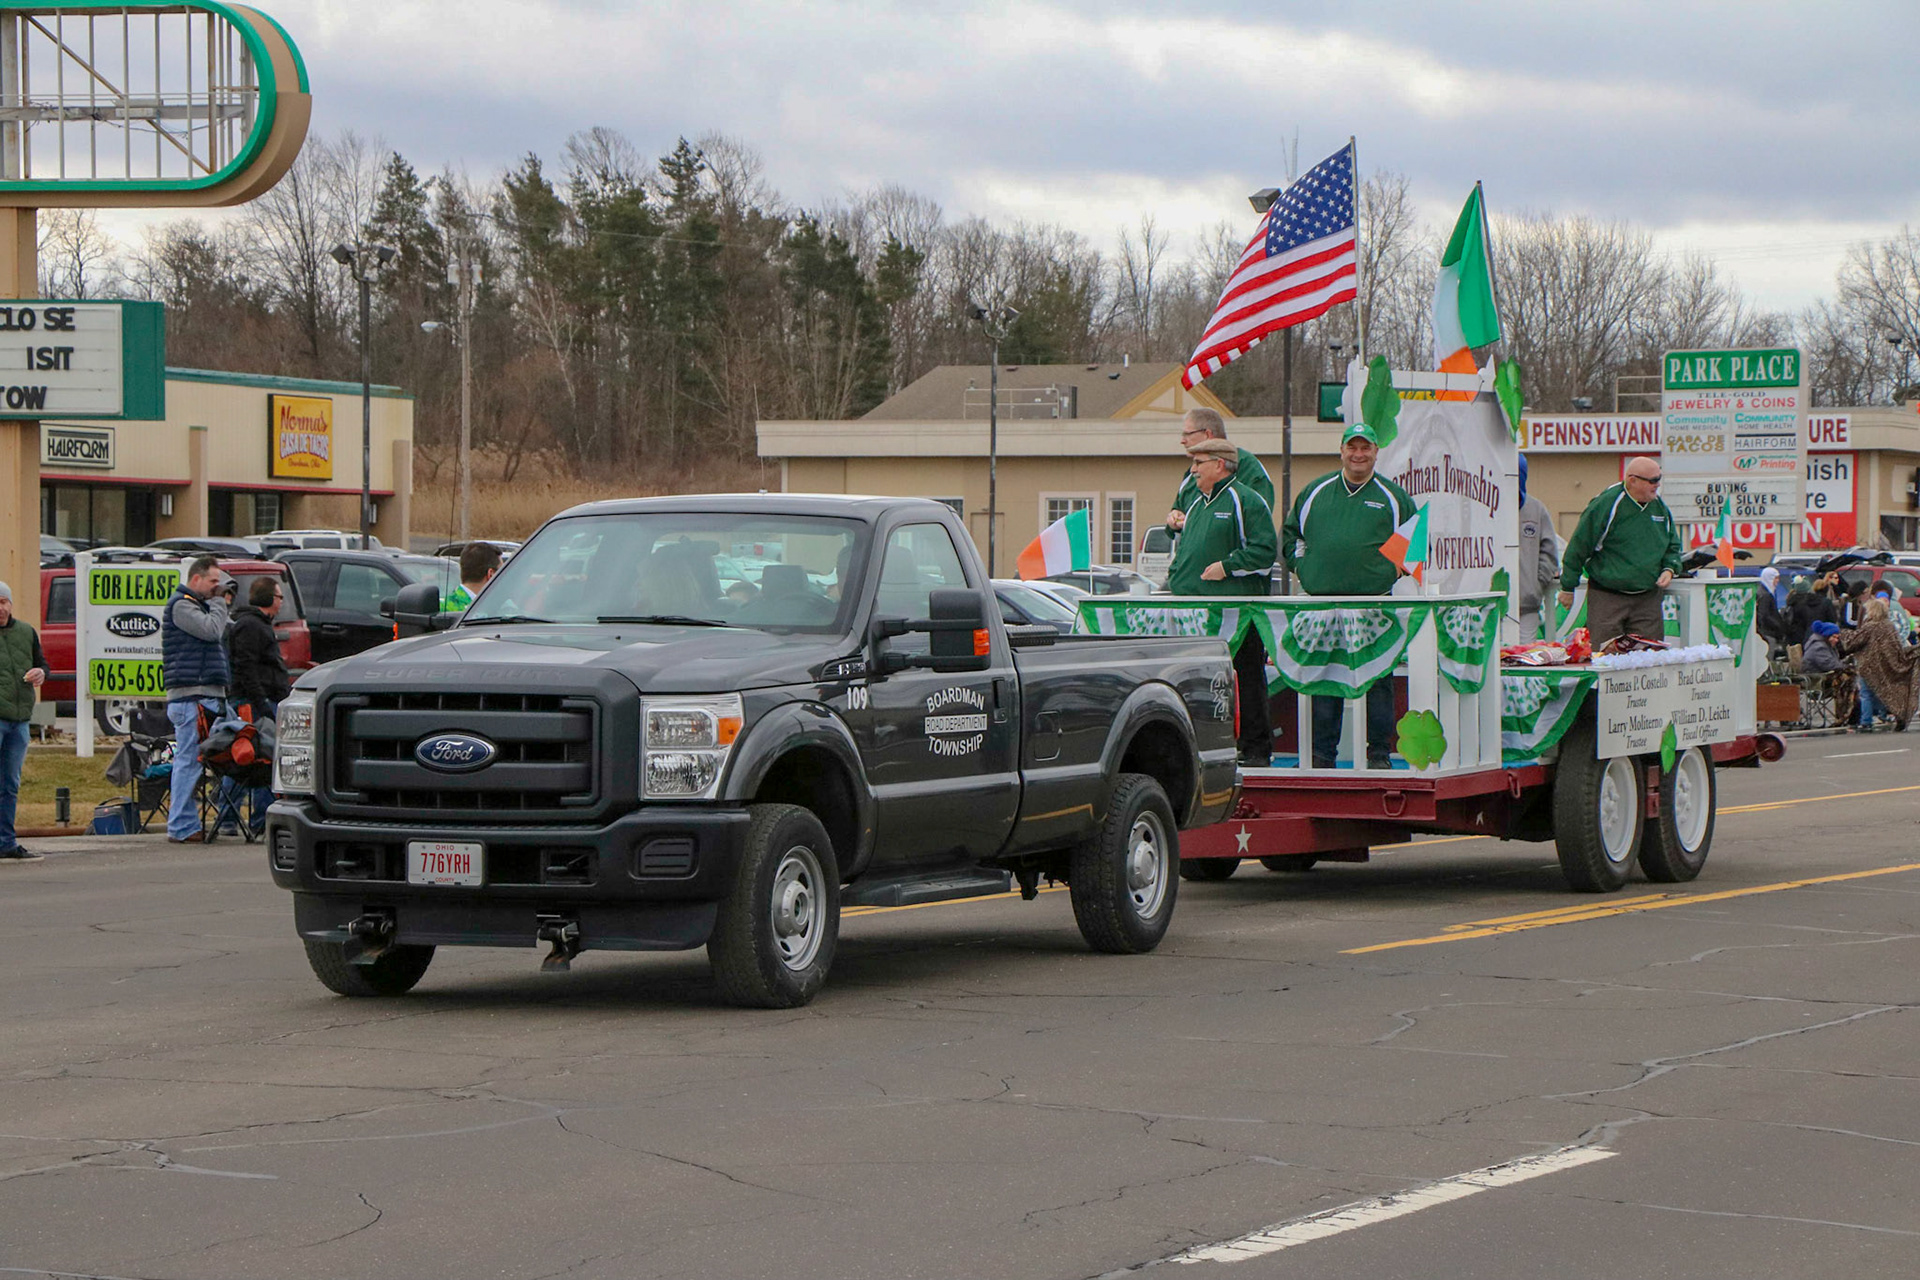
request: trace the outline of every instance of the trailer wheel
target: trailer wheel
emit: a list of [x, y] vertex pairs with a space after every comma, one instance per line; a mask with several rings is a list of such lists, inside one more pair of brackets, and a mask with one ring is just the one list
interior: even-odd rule
[[1073, 852], [1070, 870], [1071, 899], [1077, 923], [1087, 943], [1097, 951], [1123, 955], [1153, 951], [1169, 927], [1177, 897], [1179, 856], [1176, 820], [1163, 790], [1150, 776], [1129, 773], [1120, 775], [1107, 817], [1100, 831]]
[[1223, 881], [1233, 876], [1241, 862], [1239, 858], [1220, 857], [1216, 858], [1191, 858], [1181, 860], [1179, 868], [1179, 878], [1191, 881]]
[[1698, 875], [1707, 859], [1717, 815], [1717, 788], [1714, 764], [1708, 751], [1695, 746], [1680, 754], [1673, 769], [1662, 777], [1659, 790], [1660, 815], [1655, 828], [1644, 841], [1639, 863], [1650, 881], [1665, 883], [1690, 881]]
[[1596, 759], [1595, 726], [1585, 719], [1570, 730], [1562, 743], [1553, 783], [1553, 827], [1558, 857], [1568, 885], [1577, 892], [1613, 892], [1624, 884], [1642, 843], [1644, 806], [1640, 783], [1640, 766], [1632, 756], [1604, 760]]
[[1281, 855], [1263, 857], [1258, 860], [1266, 870], [1276, 873], [1303, 873], [1312, 869], [1319, 860], [1315, 855], [1307, 854]]
[[411, 990], [424, 975], [436, 953], [432, 945], [393, 945], [370, 964], [355, 964], [347, 959], [342, 944], [303, 938], [306, 954], [315, 976], [330, 990], [340, 995], [359, 998], [400, 996]]
[[840, 876], [833, 847], [817, 816], [802, 807], [783, 804], [757, 804], [750, 807], [751, 820], [732, 887], [721, 904], [707, 948], [711, 970], [724, 1000], [739, 1006], [793, 1009], [809, 1002], [825, 982], [837, 944]]

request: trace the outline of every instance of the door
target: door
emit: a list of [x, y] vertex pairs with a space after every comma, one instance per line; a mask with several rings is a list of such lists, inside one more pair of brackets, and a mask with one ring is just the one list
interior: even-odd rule
[[381, 605], [393, 603], [399, 590], [407, 581], [395, 566], [343, 560], [335, 571], [331, 621], [345, 629], [349, 653], [361, 652], [393, 639], [394, 620], [381, 614]]
[[[852, 717], [875, 796], [878, 834], [874, 867], [899, 871], [960, 863], [992, 855], [1006, 839], [1018, 807], [1016, 682], [1003, 635], [989, 626], [996, 638], [988, 671], [956, 673], [911, 670], [868, 681], [868, 707]], [[965, 587], [980, 592], [986, 610], [998, 608], [984, 581], [969, 581], [949, 530], [939, 522], [897, 526], [885, 540], [871, 617], [927, 618], [933, 589]], [[882, 642], [882, 650], [915, 656], [928, 653], [929, 636], [917, 632]]]
[[280, 558], [287, 564], [300, 596], [308, 623], [312, 662], [319, 664], [352, 654], [347, 624], [337, 617], [333, 608], [336, 563], [332, 558], [284, 553]]

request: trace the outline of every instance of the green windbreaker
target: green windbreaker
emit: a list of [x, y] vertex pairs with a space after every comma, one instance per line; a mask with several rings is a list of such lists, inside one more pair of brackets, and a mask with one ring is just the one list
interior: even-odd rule
[[1605, 488], [1585, 509], [1563, 553], [1560, 590], [1572, 592], [1584, 577], [1603, 590], [1632, 595], [1653, 589], [1662, 569], [1678, 573], [1682, 564], [1677, 522], [1663, 500], [1656, 495], [1644, 508], [1628, 496], [1622, 483]]
[[1413, 515], [1416, 505], [1403, 488], [1376, 473], [1358, 488], [1350, 490], [1339, 469], [1310, 483], [1297, 497], [1283, 530], [1281, 552], [1310, 595], [1384, 595], [1390, 593], [1399, 575], [1396, 567], [1379, 550], [1398, 526]]
[[[1276, 537], [1270, 504], [1253, 489], [1231, 477], [1218, 485], [1210, 499], [1195, 486], [1190, 504], [1182, 509], [1187, 517], [1168, 574], [1168, 589], [1178, 595], [1264, 596], [1268, 593], [1269, 571], [1275, 559]], [[1200, 574], [1216, 561], [1224, 565], [1229, 577], [1220, 581], [1204, 581]]]

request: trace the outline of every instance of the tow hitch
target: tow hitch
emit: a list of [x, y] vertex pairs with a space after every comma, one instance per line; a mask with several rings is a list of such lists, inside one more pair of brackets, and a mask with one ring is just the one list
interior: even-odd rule
[[348, 940], [344, 944], [345, 958], [352, 964], [365, 966], [375, 964], [393, 945], [397, 924], [391, 909], [369, 909], [347, 925]]
[[537, 940], [551, 943], [553, 949], [542, 959], [541, 968], [543, 972], [557, 972], [569, 970], [572, 961], [581, 951], [581, 940], [578, 920], [572, 917], [554, 914], [537, 916]]

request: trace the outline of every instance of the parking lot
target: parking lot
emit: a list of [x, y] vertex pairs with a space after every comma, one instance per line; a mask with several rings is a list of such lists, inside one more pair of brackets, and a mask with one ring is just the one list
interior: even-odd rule
[[5, 1024], [0, 1162], [0, 1267], [11, 1273], [129, 1277], [598, 1276], [1086, 1277], [1173, 1264], [1195, 1276], [1909, 1277], [1919, 1244], [1920, 847], [1913, 836], [1919, 752], [1894, 736], [1800, 739], [1783, 765], [1724, 772], [1715, 852], [1696, 883], [1570, 896], [1548, 846], [1440, 838], [1295, 876], [1246, 865], [1224, 884], [1186, 883], [1167, 943], [1147, 957], [1094, 956], [1082, 945], [1063, 892], [848, 914], [832, 982], [809, 1008], [768, 1014], [718, 1005], [701, 954], [588, 954], [566, 975], [541, 975], [536, 952], [443, 950], [415, 994], [389, 1002], [339, 1000], [313, 981], [257, 845], [170, 848], [154, 839], [42, 841], [45, 862], [0, 868]]

